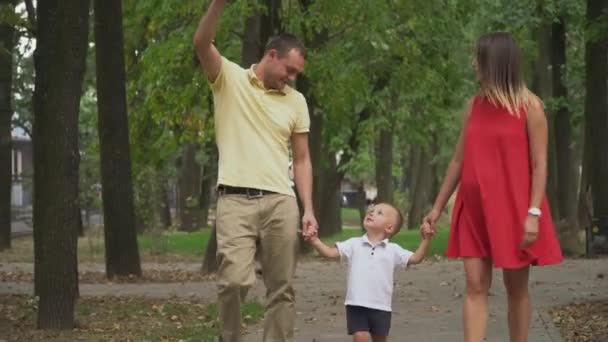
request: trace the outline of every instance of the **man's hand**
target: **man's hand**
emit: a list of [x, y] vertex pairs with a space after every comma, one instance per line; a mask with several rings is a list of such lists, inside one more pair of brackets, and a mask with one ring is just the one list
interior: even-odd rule
[[306, 240], [312, 236], [317, 234], [318, 230], [318, 224], [315, 217], [313, 212], [311, 211], [305, 211], [302, 218], [302, 229], [303, 229], [302, 233], [305, 240]]
[[523, 240], [522, 238], [521, 248], [525, 249], [527, 248], [538, 239], [538, 234], [539, 218], [531, 215], [528, 215], [525, 221], [524, 225]]

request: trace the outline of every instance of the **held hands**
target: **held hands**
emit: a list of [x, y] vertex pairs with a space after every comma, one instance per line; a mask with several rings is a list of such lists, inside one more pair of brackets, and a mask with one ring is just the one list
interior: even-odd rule
[[539, 218], [528, 214], [524, 223], [523, 240], [522, 238], [521, 248], [525, 249], [527, 248], [538, 239], [539, 222]]
[[307, 212], [304, 212], [302, 219], [302, 234], [305, 241], [310, 241], [311, 238], [318, 235], [318, 224], [314, 215], [311, 211]]
[[420, 234], [423, 239], [430, 239], [435, 235], [436, 231], [436, 222], [440, 215], [440, 212], [433, 209], [423, 218], [423, 222], [420, 227]]

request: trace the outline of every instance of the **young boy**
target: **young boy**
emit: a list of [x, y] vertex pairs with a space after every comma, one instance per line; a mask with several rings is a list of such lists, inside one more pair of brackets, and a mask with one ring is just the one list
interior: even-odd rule
[[408, 267], [408, 265], [421, 263], [427, 251], [432, 234], [425, 232], [424, 238], [420, 245], [414, 253], [404, 249], [394, 243], [389, 242], [389, 238], [398, 233], [403, 222], [402, 216], [398, 209], [387, 203], [379, 203], [370, 208], [364, 220], [365, 235], [337, 243], [332, 247], [328, 246], [321, 241], [316, 234], [307, 238], [309, 242], [317, 251], [321, 255], [328, 258], [339, 258], [348, 263], [348, 272], [347, 293], [345, 302], [348, 334], [353, 336], [353, 342], [368, 342], [371, 335], [373, 342], [386, 341], [389, 333], [391, 317], [391, 307], [394, 269], [398, 266]]

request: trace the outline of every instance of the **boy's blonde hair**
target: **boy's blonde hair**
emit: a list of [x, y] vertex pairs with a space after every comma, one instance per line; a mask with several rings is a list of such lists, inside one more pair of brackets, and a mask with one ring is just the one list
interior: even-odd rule
[[390, 235], [389, 237], [391, 237], [395, 235], [400, 231], [402, 227], [404, 222], [404, 218], [401, 212], [396, 205], [393, 204], [388, 202], [381, 202], [376, 204], [376, 205], [383, 204], [389, 206], [395, 210], [397, 214], [397, 220], [394, 227], [393, 231]]

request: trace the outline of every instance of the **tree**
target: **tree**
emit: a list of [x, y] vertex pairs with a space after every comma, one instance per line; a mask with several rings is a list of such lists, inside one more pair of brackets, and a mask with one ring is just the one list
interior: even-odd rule
[[[14, 27], [8, 20], [0, 16], [0, 251], [11, 247], [11, 190], [12, 186], [11, 135], [11, 119], [13, 114], [12, 101], [13, 56], [14, 42]], [[0, 15], [4, 13], [14, 14], [14, 0], [0, 0]]]
[[107, 277], [124, 276], [132, 274], [141, 275], [141, 267], [136, 234], [131, 173], [131, 166], [125, 83], [125, 71], [122, 20], [122, 5], [120, 0], [103, 1], [94, 0], [97, 79], [97, 87], [99, 118], [98, 123], [101, 154], [102, 195], [103, 199], [106, 270]]
[[77, 265], [78, 206], [79, 161], [78, 138], [78, 115], [87, 49], [90, 4], [86, 1], [72, 0], [38, 1], [37, 16], [37, 46], [34, 54], [36, 75], [34, 98], [34, 112], [35, 118], [33, 128], [34, 166], [34, 215], [35, 293], [39, 296], [38, 329], [71, 329], [74, 325], [74, 305], [78, 290]]
[[608, 165], [608, 141], [605, 136], [608, 129], [608, 45], [605, 23], [602, 27], [602, 22], [608, 14], [608, 2], [604, 0], [587, 0], [587, 30], [585, 58], [586, 92], [585, 105], [586, 132], [585, 143], [591, 148], [591, 155], [589, 168], [591, 189], [593, 201], [593, 217], [608, 216]]
[[571, 113], [567, 105], [568, 92], [564, 81], [566, 64], [566, 31], [565, 20], [562, 16], [552, 23], [551, 63], [552, 67], [553, 98], [556, 102], [554, 119], [555, 143], [557, 167], [557, 197], [559, 218], [569, 221], [572, 225], [576, 215], [576, 208], [577, 182], [575, 164], [572, 155]]
[[201, 167], [199, 163], [196, 159], [196, 155], [199, 149], [199, 145], [192, 143], [187, 143], [183, 146], [183, 150], [180, 161], [179, 194], [179, 205], [178, 203], [180, 221], [179, 230], [189, 232], [195, 231], [199, 229], [199, 222], [200, 216], [199, 205], [201, 186]]

